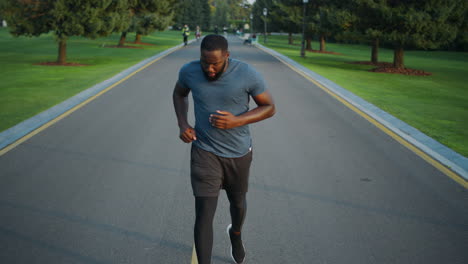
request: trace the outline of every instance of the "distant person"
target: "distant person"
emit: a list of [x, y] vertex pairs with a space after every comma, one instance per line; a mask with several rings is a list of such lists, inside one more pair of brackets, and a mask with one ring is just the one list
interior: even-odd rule
[[197, 24], [196, 29], [196, 34], [195, 32], [197, 41], [200, 41], [198, 40], [202, 37], [201, 36], [202, 33], [200, 28]]
[[219, 30], [217, 25], [215, 25], [214, 30], [214, 34], [218, 35], [219, 34]]
[[255, 44], [256, 38], [255, 32], [253, 35], [249, 35], [248, 38], [245, 39], [243, 43], [245, 45], [251, 45]]
[[[221, 189], [225, 189], [230, 203], [231, 224], [226, 227], [231, 246], [231, 255], [235, 263], [243, 263], [246, 255], [241, 235], [247, 207], [246, 198], [250, 167], [252, 159], [252, 141], [249, 130], [248, 124], [261, 121], [274, 115], [275, 107], [272, 97], [268, 91], [263, 77], [250, 65], [235, 59], [230, 59], [227, 40], [223, 36], [217, 35], [206, 35], [201, 43], [201, 54], [200, 59], [186, 64], [180, 69], [179, 76], [173, 92], [173, 102], [180, 132], [179, 137], [184, 143], [192, 143], [191, 150], [191, 180], [192, 190], [195, 197], [195, 211], [196, 217], [194, 229], [195, 247], [199, 264], [210, 264], [213, 244], [213, 221], [218, 201], [218, 197]], [[192, 92], [195, 116], [195, 129], [188, 123], [188, 94]], [[249, 101], [252, 97], [257, 106], [249, 111]]]
[[190, 31], [188, 25], [184, 25], [183, 30], [182, 28], [182, 32], [183, 38], [184, 46], [186, 46], [188, 42], [188, 36], [190, 35]]

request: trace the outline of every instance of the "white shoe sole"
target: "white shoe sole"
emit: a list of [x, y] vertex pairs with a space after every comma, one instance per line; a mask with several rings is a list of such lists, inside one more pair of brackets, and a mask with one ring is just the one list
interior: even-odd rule
[[[233, 255], [232, 244], [230, 248], [231, 257], [234, 263], [239, 264], [243, 264], [245, 261], [245, 257], [244, 255], [244, 260], [242, 262], [238, 263], [235, 259]], [[232, 224], [229, 224], [227, 227], [226, 232], [229, 238], [229, 243], [231, 243], [230, 238], [230, 236], [229, 231], [232, 226]], [[245, 253], [245, 248], [242, 242], [242, 246], [244, 250]]]

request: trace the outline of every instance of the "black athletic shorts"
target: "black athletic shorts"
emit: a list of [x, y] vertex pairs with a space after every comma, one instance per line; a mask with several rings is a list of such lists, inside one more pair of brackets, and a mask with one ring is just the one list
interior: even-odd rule
[[252, 160], [252, 151], [250, 151], [244, 156], [237, 158], [227, 158], [221, 157], [192, 145], [191, 152], [191, 183], [194, 196], [201, 197], [218, 197], [220, 189], [224, 189], [228, 192], [239, 193], [246, 193], [248, 190], [248, 183], [250, 167]]

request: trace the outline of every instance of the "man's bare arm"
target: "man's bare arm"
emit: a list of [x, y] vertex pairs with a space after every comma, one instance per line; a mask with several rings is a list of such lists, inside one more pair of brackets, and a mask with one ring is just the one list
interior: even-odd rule
[[229, 112], [220, 110], [217, 111], [218, 114], [214, 114], [210, 116], [210, 123], [215, 127], [222, 129], [228, 129], [249, 124], [261, 121], [268, 118], [272, 117], [276, 111], [272, 96], [267, 90], [261, 94], [253, 97], [253, 98], [257, 105], [257, 107], [243, 114], [236, 116]]
[[180, 131], [179, 138], [186, 143], [189, 143], [196, 139], [195, 131], [192, 126], [189, 125], [187, 116], [189, 107], [188, 96], [190, 90], [183, 87], [176, 83], [173, 93], [173, 102], [175, 111], [177, 118]]

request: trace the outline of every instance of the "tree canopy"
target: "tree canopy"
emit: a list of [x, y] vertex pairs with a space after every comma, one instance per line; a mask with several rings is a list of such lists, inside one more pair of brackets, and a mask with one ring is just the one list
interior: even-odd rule
[[378, 28], [374, 29], [369, 24], [367, 34], [377, 34], [393, 47], [395, 51], [393, 66], [399, 68], [404, 68], [404, 58], [403, 53], [405, 48], [436, 49], [450, 44], [457, 36], [460, 27], [463, 22], [466, 11], [467, 3], [463, 0], [428, 0], [424, 1], [414, 0], [361, 0], [361, 4], [370, 7], [369, 11], [374, 12], [374, 16], [378, 16], [380, 21]]
[[194, 28], [198, 25], [203, 31], [212, 30], [216, 26], [219, 28], [226, 27], [230, 28], [234, 27], [235, 28], [240, 26], [244, 23], [248, 23], [250, 11], [250, 5], [247, 0], [181, 0], [178, 2], [174, 27], [180, 28], [184, 25], [188, 25], [190, 28]]
[[[373, 47], [371, 60], [377, 63], [377, 50], [380, 42], [395, 49], [394, 67], [404, 68], [403, 57], [403, 50], [408, 48], [429, 49], [435, 49], [453, 46], [460, 48], [468, 46], [467, 25], [467, 0], [353, 0], [349, 1], [329, 0], [314, 0], [306, 4], [306, 38], [310, 40], [314, 36], [320, 40], [320, 50], [325, 51], [325, 39], [332, 37], [336, 39], [354, 41], [372, 41]], [[302, 0], [257, 0], [254, 4], [252, 9], [254, 16], [254, 25], [257, 30], [262, 28], [264, 19], [262, 12], [263, 8], [267, 8], [272, 11], [268, 31], [301, 32], [302, 28], [303, 14], [300, 10], [304, 5]], [[458, 44], [453, 44], [455, 40]]]
[[126, 0], [44, 0], [40, 1], [36, 0], [4, 0], [4, 6], [3, 13], [10, 28], [11, 35], [20, 36], [38, 36], [52, 31], [55, 35], [59, 44], [59, 54], [57, 62], [62, 64], [66, 63], [66, 39], [72, 36], [82, 36], [92, 38], [108, 35], [127, 26], [129, 22], [128, 13], [125, 8], [126, 4]]
[[172, 22], [174, 14], [174, 8], [175, 0], [129, 0], [127, 7], [131, 15], [131, 22], [129, 26], [124, 29], [119, 42], [119, 46], [123, 46], [125, 41], [127, 32], [136, 32], [136, 37], [135, 42], [137, 43], [141, 42], [141, 35], [147, 35], [157, 30], [163, 30], [169, 26]]

